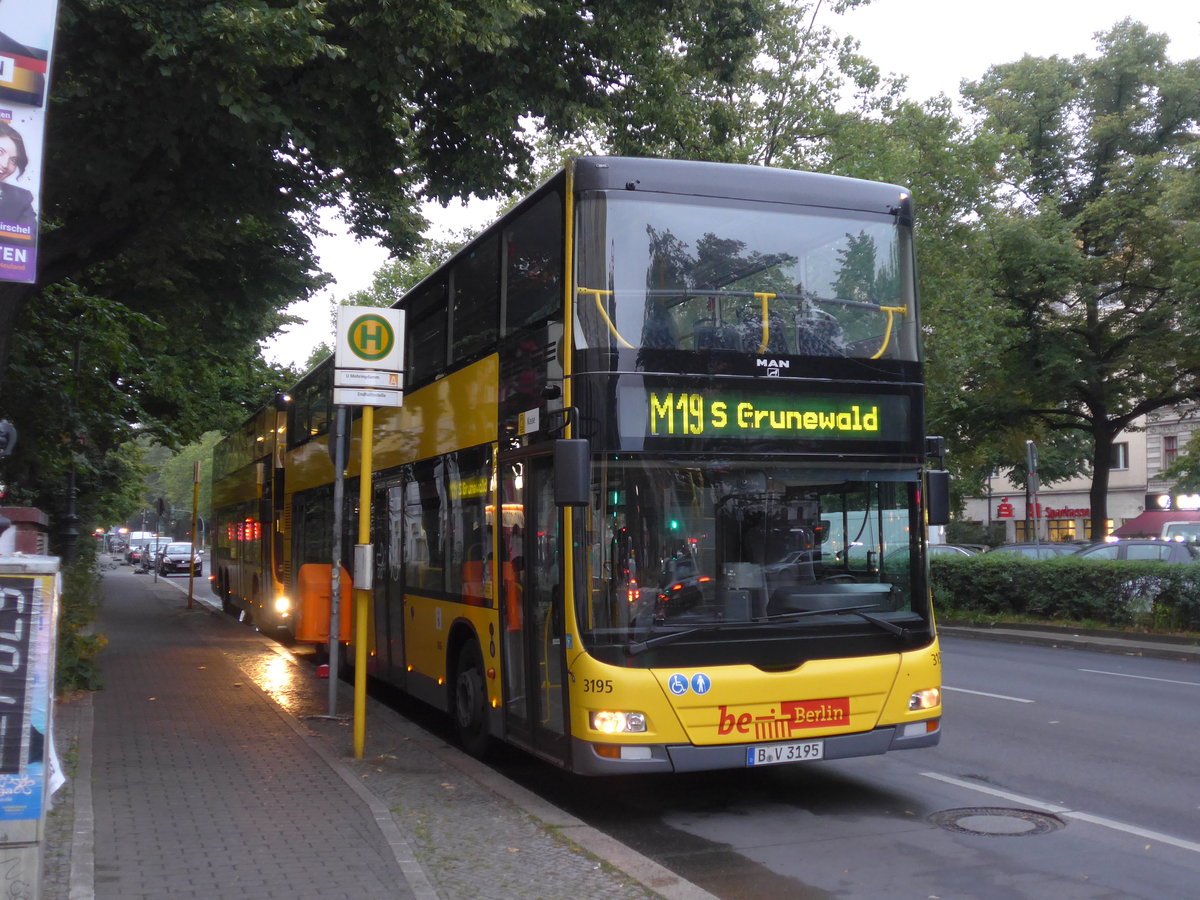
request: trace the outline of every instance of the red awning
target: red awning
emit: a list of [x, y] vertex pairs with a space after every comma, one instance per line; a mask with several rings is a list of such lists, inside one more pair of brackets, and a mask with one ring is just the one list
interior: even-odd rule
[[1200, 522], [1200, 512], [1194, 511], [1183, 511], [1149, 510], [1141, 513], [1114, 530], [1112, 534], [1117, 537], [1124, 538], [1161, 538], [1164, 524], [1168, 522]]

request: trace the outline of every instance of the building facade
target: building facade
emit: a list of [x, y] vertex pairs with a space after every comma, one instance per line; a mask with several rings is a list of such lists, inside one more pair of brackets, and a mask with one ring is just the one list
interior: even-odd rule
[[1200, 495], [1177, 493], [1173, 482], [1162, 477], [1162, 472], [1171, 465], [1200, 426], [1200, 405], [1190, 405], [1143, 418], [1131, 430], [1122, 433], [1114, 444], [1107, 502], [1108, 519], [1103, 534], [1091, 534], [1090, 474], [1040, 488], [1036, 501], [1002, 474], [989, 478], [986, 496], [967, 499], [963, 518], [987, 526], [1004, 526], [1004, 542], [1034, 540], [1035, 531], [1041, 541], [1081, 541], [1102, 539], [1146, 510], [1200, 510]]

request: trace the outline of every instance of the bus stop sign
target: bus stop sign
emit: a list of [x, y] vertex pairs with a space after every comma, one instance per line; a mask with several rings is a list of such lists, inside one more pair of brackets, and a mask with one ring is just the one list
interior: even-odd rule
[[366, 369], [397, 373], [402, 370], [404, 336], [401, 310], [387, 308], [340, 306], [338, 314], [337, 344], [335, 354], [335, 369]]

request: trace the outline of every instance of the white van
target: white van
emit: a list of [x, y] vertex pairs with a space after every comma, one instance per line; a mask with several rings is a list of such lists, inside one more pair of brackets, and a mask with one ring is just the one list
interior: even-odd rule
[[1162, 531], [1162, 539], [1189, 542], [1200, 542], [1200, 521], [1172, 521], [1164, 523]]

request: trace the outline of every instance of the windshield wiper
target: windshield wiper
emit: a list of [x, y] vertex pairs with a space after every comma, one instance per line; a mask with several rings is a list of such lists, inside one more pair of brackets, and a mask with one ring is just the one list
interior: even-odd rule
[[632, 641], [624, 647], [626, 651], [630, 656], [638, 655], [655, 646], [668, 643], [702, 631], [717, 630], [722, 629], [722, 625], [715, 624], [710, 626], [693, 628], [677, 632], [671, 632], [641, 641]]
[[909, 629], [877, 616], [869, 614], [866, 610], [879, 609], [877, 604], [798, 611], [778, 614], [767, 617], [765, 621], [775, 621], [821, 615], [853, 614], [882, 629], [903, 638], [909, 637], [910, 633]]

